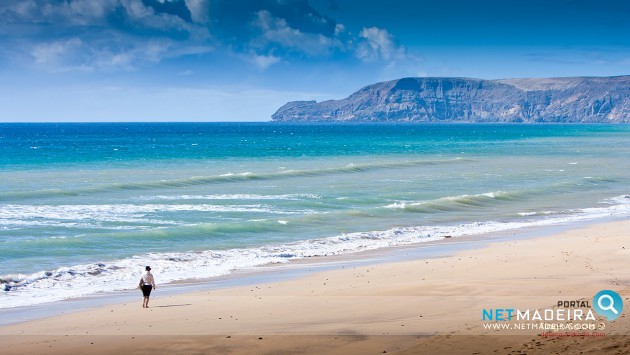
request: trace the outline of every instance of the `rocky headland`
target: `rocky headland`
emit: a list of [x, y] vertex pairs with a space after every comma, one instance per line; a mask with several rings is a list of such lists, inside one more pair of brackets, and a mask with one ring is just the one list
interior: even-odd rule
[[362, 88], [344, 99], [321, 101], [293, 101], [282, 106], [272, 117], [272, 121], [289, 122], [320, 121], [329, 122], [502, 122], [527, 123], [630, 123], [630, 76], [610, 77], [523, 78], [491, 80], [441, 77], [407, 78], [373, 84]]

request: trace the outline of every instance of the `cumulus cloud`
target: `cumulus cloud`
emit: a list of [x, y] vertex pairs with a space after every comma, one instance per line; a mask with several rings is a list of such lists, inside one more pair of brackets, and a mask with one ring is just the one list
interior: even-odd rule
[[344, 32], [345, 32], [345, 26], [342, 24], [336, 24], [334, 33], [337, 37], [338, 36]]
[[[165, 37], [181, 40], [203, 41], [210, 38], [209, 29], [205, 26], [198, 24], [192, 22], [192, 17], [191, 13], [183, 0], [173, 1], [166, 1], [162, 3], [156, 0], [118, 0], [120, 4], [108, 16], [107, 21], [120, 30], [129, 34]], [[167, 6], [167, 4], [180, 4], [174, 5]]]
[[209, 0], [185, 0], [185, 3], [190, 12], [192, 21], [196, 23], [205, 25], [209, 24], [210, 19], [210, 15], [209, 6], [210, 5]]
[[253, 24], [261, 30], [261, 35], [253, 41], [253, 46], [262, 48], [272, 46], [275, 44], [285, 48], [295, 50], [313, 56], [329, 54], [334, 48], [340, 46], [340, 42], [334, 38], [327, 37], [322, 34], [316, 33], [306, 33], [289, 26], [286, 20], [273, 17], [269, 11], [262, 10], [257, 13], [257, 17]]
[[158, 38], [147, 40], [125, 38], [114, 45], [110, 43], [106, 45], [87, 42], [75, 37], [70, 39], [33, 44], [28, 53], [37, 67], [54, 72], [81, 71], [102, 71], [135, 70], [147, 63], [157, 63], [165, 59], [189, 55], [198, 55], [210, 52], [214, 49], [209, 46], [198, 45], [200, 46], [187, 45], [183, 46], [178, 42], [165, 38]]
[[259, 68], [263, 70], [281, 61], [281, 58], [278, 57], [271, 54], [267, 55], [259, 55], [255, 53], [251, 53], [249, 57], [250, 61], [251, 61]]
[[144, 63], [158, 62], [166, 58], [210, 52], [214, 48], [208, 27], [194, 23], [192, 18], [201, 19], [204, 2], [199, 0], [190, 2], [194, 11], [188, 10], [185, 0], [74, 0], [62, 1], [40, 0], [6, 0], [0, 6], [0, 41], [7, 46], [0, 51], [4, 56], [13, 56], [18, 63], [25, 58], [32, 58], [32, 64], [49, 71], [135, 69]]
[[336, 26], [336, 22], [330, 18], [321, 14], [311, 7], [307, 0], [260, 0], [252, 2], [260, 5], [258, 8], [254, 7], [254, 14], [262, 10], [269, 12], [275, 18], [283, 19], [286, 23], [288, 27], [295, 29], [303, 33], [314, 34], [320, 34], [325, 37], [332, 37]]
[[0, 5], [0, 57], [13, 56], [13, 62], [24, 66], [23, 59], [31, 60], [31, 64], [47, 70], [130, 70], [171, 58], [212, 53], [231, 53], [263, 70], [282, 62], [289, 63], [295, 60], [310, 58], [356, 57], [365, 62], [393, 62], [409, 56], [403, 46], [397, 45], [393, 37], [387, 30], [374, 27], [363, 28], [358, 35], [354, 35], [345, 26], [318, 12], [305, 0], [59, 0], [3, 0]]
[[363, 28], [359, 35], [362, 40], [357, 47], [356, 52], [357, 57], [365, 61], [371, 61], [381, 59], [389, 60], [395, 57], [404, 56], [405, 49], [396, 45], [392, 35], [385, 29], [374, 27], [369, 28]]
[[64, 26], [105, 24], [106, 15], [114, 9], [119, 0], [102, 0], [98, 1], [86, 0], [79, 0], [54, 2], [42, 0], [25, 0], [21, 1], [11, 0], [5, 0], [0, 7], [0, 15], [5, 21], [5, 26], [12, 23], [40, 25], [44, 24], [49, 25]]
[[38, 44], [33, 47], [31, 53], [31, 54], [36, 64], [46, 64], [56, 62], [66, 55], [82, 45], [81, 39], [76, 38], [70, 38], [72, 39]]
[[366, 63], [380, 63], [383, 65], [379, 78], [381, 80], [388, 80], [408, 76], [426, 76], [425, 72], [421, 70], [422, 66], [423, 58], [415, 54], [409, 53], [404, 46], [401, 46], [396, 43], [394, 36], [385, 29], [374, 27], [368, 27], [361, 30], [355, 50], [356, 57]]

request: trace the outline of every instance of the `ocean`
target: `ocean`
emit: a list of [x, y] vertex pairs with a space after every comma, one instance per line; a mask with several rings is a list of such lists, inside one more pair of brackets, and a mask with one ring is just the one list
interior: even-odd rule
[[134, 289], [145, 265], [151, 265], [158, 283], [210, 278], [253, 267], [318, 256], [331, 256], [458, 237], [630, 215], [630, 125], [314, 124], [246, 123], [136, 123], [0, 124], [0, 308], [21, 307], [106, 292]]

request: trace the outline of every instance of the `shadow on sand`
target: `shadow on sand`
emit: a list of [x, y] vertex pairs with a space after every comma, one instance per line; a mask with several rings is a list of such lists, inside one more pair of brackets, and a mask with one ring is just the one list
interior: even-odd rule
[[189, 306], [193, 304], [172, 304], [174, 305], [169, 305], [155, 306], [152, 308], [161, 308], [172, 307], [176, 307]]

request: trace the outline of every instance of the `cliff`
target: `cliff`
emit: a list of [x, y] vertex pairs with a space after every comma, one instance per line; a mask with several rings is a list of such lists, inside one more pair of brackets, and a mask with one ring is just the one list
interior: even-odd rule
[[326, 121], [401, 122], [522, 122], [526, 123], [543, 122], [572, 123], [630, 123], [630, 76], [611, 77], [582, 77], [486, 80], [467, 78], [405, 78], [366, 86], [344, 99], [318, 102], [312, 101], [296, 101], [285, 104], [272, 117], [272, 121]]

